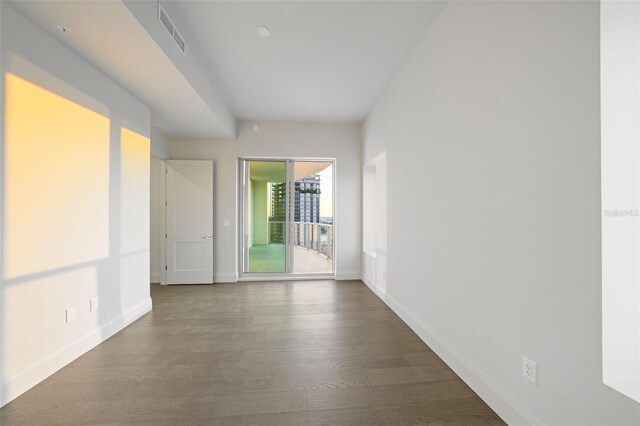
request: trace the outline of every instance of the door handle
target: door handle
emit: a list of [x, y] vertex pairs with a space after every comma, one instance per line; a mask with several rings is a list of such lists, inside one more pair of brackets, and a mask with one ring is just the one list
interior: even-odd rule
[[202, 236], [201, 238], [207, 240], [209, 240], [213, 239], [213, 235], [204, 235], [206, 236]]

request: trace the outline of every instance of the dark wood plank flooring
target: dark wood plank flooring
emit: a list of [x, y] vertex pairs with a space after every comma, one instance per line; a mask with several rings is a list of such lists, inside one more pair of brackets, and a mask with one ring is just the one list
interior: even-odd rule
[[309, 281], [305, 282], [263, 282], [198, 286], [152, 286], [153, 311], [44, 381], [0, 410], [0, 420], [3, 426], [18, 425], [136, 424], [143, 425], [332, 425], [424, 425], [428, 424], [485, 425], [504, 424], [496, 414], [385, 305], [360, 281]]

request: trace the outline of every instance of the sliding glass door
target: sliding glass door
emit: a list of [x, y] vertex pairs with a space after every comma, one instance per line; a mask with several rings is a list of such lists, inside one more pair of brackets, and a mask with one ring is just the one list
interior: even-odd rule
[[293, 273], [333, 273], [333, 163], [318, 161], [294, 161], [293, 166], [293, 176], [292, 206], [293, 210], [292, 227], [293, 232], [291, 245], [292, 269]]
[[287, 177], [288, 161], [246, 161], [244, 185], [245, 199], [244, 207], [245, 213], [244, 235], [245, 257], [244, 272], [253, 273], [287, 273], [287, 216], [288, 203], [287, 196], [288, 186]]
[[307, 275], [334, 275], [334, 234], [333, 230], [334, 212], [334, 160], [306, 159], [241, 159], [241, 197], [242, 229], [241, 270], [244, 278], [274, 277], [292, 275], [302, 276]]

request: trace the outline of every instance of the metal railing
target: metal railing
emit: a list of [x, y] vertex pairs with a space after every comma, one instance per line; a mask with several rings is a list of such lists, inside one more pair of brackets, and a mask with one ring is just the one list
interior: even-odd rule
[[[333, 226], [329, 224], [304, 222], [294, 222], [291, 231], [293, 234], [292, 238], [295, 246], [302, 247], [311, 250], [332, 260], [333, 246]], [[269, 235], [270, 243], [284, 243], [284, 239], [286, 222], [282, 221], [269, 221]]]
[[328, 224], [303, 222], [295, 222], [293, 232], [294, 232], [293, 237], [294, 245], [307, 248], [308, 249], [323, 255], [330, 259], [332, 258], [333, 244], [333, 226]]

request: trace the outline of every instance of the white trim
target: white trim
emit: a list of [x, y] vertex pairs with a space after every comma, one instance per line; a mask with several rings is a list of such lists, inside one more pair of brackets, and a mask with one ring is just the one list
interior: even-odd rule
[[159, 272], [154, 272], [150, 274], [150, 283], [160, 283], [161, 281], [161, 273]]
[[361, 280], [362, 278], [362, 272], [360, 271], [338, 271], [336, 274], [336, 280]]
[[367, 286], [388, 306], [461, 378], [468, 385], [509, 425], [543, 425], [544, 423], [515, 399], [497, 383], [485, 373], [473, 362], [462, 354], [441, 336], [409, 310], [391, 296], [382, 294], [375, 286]]
[[[337, 158], [332, 158], [332, 208], [333, 212], [332, 223], [332, 263], [333, 269], [332, 271], [335, 277], [334, 279], [338, 279], [339, 274], [338, 270], [339, 266], [339, 253], [338, 249], [339, 233], [339, 217], [338, 212], [338, 197], [339, 189], [337, 184], [338, 180], [337, 170], [338, 172]], [[360, 185], [360, 191], [362, 188]]]
[[3, 379], [0, 383], [0, 407], [5, 405], [45, 379], [118, 332], [152, 310], [152, 301], [150, 297], [142, 302], [116, 317], [104, 325], [93, 330], [89, 333], [62, 347], [21, 370]]
[[[160, 168], [161, 175], [160, 180], [160, 233], [161, 231], [160, 258], [165, 265], [160, 264], [160, 283], [165, 286], [167, 282], [166, 277], [166, 267], [167, 263], [166, 244], [167, 240], [166, 235], [166, 184], [167, 166], [165, 161], [161, 161]], [[165, 234], [165, 238], [161, 236]]]

